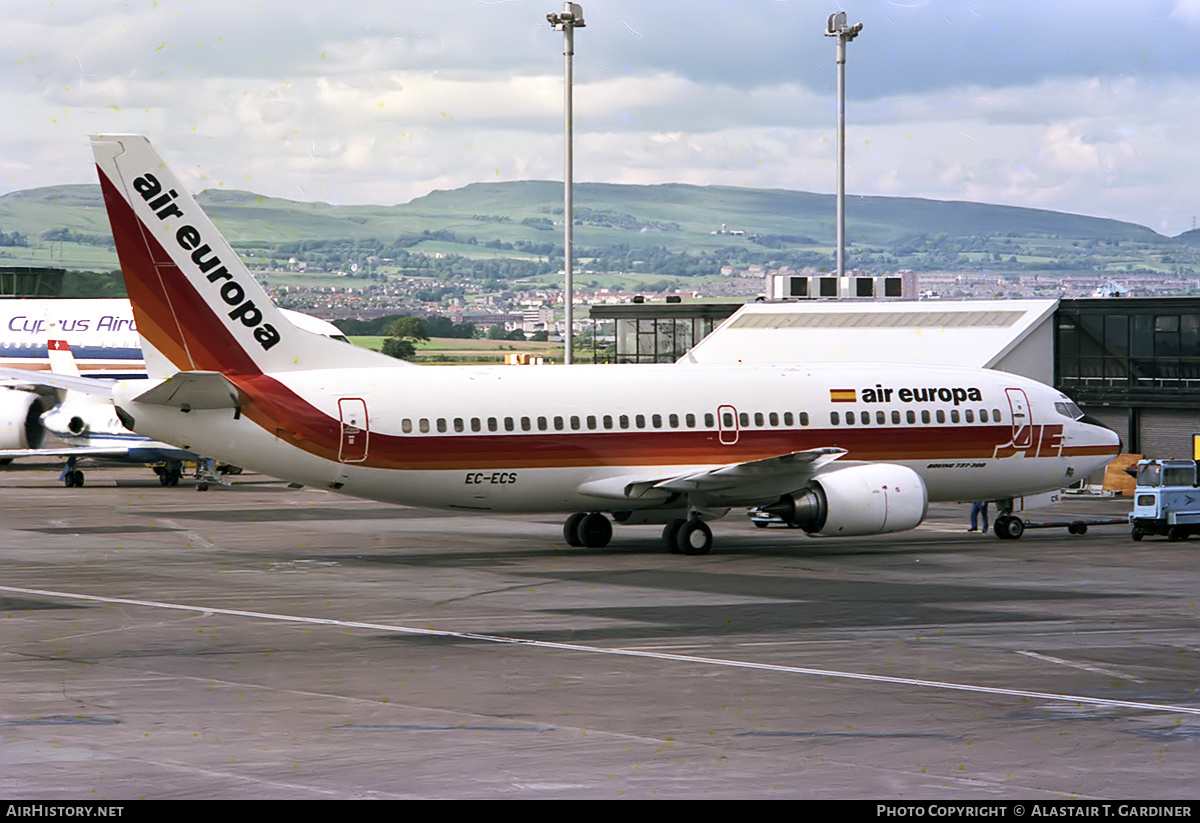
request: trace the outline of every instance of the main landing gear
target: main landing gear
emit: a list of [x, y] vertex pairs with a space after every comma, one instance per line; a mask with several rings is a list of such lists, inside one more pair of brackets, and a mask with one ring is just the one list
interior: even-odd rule
[[563, 532], [565, 542], [571, 547], [604, 548], [611, 540], [613, 530], [611, 521], [601, 512], [577, 512], [569, 517], [564, 523]]
[[703, 520], [697, 517], [687, 519], [677, 519], [665, 524], [662, 534], [662, 540], [667, 551], [677, 554], [693, 555], [703, 555], [710, 554], [712, 550], [713, 538], [712, 531]]
[[76, 458], [73, 456], [69, 456], [59, 478], [63, 483], [65, 488], [82, 488], [84, 485], [84, 472], [76, 467]]
[[[712, 531], [704, 521], [698, 517], [687, 519], [679, 518], [669, 522], [663, 527], [662, 536], [664, 548], [672, 553], [690, 555], [705, 555], [711, 553], [713, 544]], [[603, 548], [609, 544], [613, 533], [612, 521], [602, 512], [579, 512], [572, 514], [563, 524], [563, 536], [567, 545], [574, 547]]]

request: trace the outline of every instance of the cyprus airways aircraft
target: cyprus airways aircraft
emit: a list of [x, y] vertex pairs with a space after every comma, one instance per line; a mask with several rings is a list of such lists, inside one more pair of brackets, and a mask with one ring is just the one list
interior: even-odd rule
[[[112, 380], [103, 378], [89, 379], [82, 376], [68, 343], [62, 340], [48, 340], [47, 349], [52, 374], [45, 375], [20, 369], [0, 368], [0, 382], [22, 387], [31, 377], [36, 380], [31, 390], [5, 387], [0, 398], [15, 396], [27, 398], [37, 418], [28, 415], [18, 427], [0, 406], [0, 463], [23, 457], [67, 457], [60, 479], [68, 488], [84, 486], [84, 472], [76, 466], [79, 459], [104, 458], [139, 464], [153, 464], [163, 486], [178, 485], [184, 462], [196, 462], [198, 487], [206, 487], [211, 474], [203, 458], [130, 431], [120, 422], [111, 398]], [[47, 431], [60, 439], [63, 445], [46, 446], [43, 442]], [[56, 393], [55, 401], [40, 393], [51, 387]], [[24, 438], [24, 444], [14, 448], [7, 445], [8, 441]], [[40, 411], [44, 403], [52, 404], [48, 410]]]
[[712, 550], [710, 521], [737, 507], [761, 506], [815, 536], [868, 535], [914, 528], [922, 521], [929, 501], [998, 500], [1005, 537], [1019, 536], [1023, 523], [1010, 514], [1012, 497], [1058, 489], [1106, 464], [1119, 450], [1116, 435], [1086, 422], [1066, 397], [1047, 386], [1010, 374], [981, 370], [880, 365], [792, 366], [617, 365], [544, 367], [402, 367], [382, 355], [303, 332], [283, 317], [144, 136], [106, 135], [91, 138], [99, 176], [151, 380], [118, 383], [113, 396], [125, 423], [140, 433], [285, 479], [376, 500], [475, 512], [564, 512], [566, 543], [600, 548], [612, 538], [612, 521], [661, 525], [669, 550], [700, 555]]

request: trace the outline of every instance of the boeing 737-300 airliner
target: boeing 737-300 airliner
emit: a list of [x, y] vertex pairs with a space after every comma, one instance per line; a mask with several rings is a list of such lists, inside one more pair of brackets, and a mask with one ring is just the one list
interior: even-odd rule
[[1019, 537], [1022, 522], [1010, 514], [1012, 498], [1059, 489], [1107, 464], [1119, 450], [1114, 432], [1088, 422], [1064, 394], [1032, 380], [994, 370], [886, 365], [581, 365], [554, 367], [400, 367], [388, 357], [303, 331], [285, 319], [144, 136], [104, 135], [91, 138], [99, 176], [151, 380], [119, 383], [113, 395], [126, 424], [141, 434], [291, 481], [376, 500], [473, 512], [569, 512], [563, 531], [568, 544], [599, 547], [611, 540], [613, 522], [660, 525], [670, 551], [706, 554], [713, 544], [708, 522], [735, 508], [761, 507], [816, 536], [870, 535], [913, 528], [923, 520], [929, 501], [995, 500], [1000, 502], [997, 534]]

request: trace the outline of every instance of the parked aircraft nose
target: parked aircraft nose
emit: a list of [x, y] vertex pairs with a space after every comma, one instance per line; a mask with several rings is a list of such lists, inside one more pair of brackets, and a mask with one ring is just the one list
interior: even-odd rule
[[[1097, 433], [1102, 437], [1101, 443], [1105, 445], [1110, 445], [1114, 447], [1117, 454], [1124, 452], [1124, 444], [1119, 434], [1097, 419], [1089, 415], [1085, 414], [1079, 421], [1101, 431]], [[1107, 437], [1103, 437], [1106, 433]]]

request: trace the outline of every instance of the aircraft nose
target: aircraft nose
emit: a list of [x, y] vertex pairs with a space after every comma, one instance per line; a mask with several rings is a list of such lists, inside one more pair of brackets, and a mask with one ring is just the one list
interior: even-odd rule
[[1115, 448], [1118, 454], [1124, 452], [1124, 444], [1122, 439], [1118, 433], [1094, 417], [1085, 414], [1079, 421], [1102, 431], [1097, 434], [1106, 435], [1103, 439], [1103, 445], [1109, 445]]

